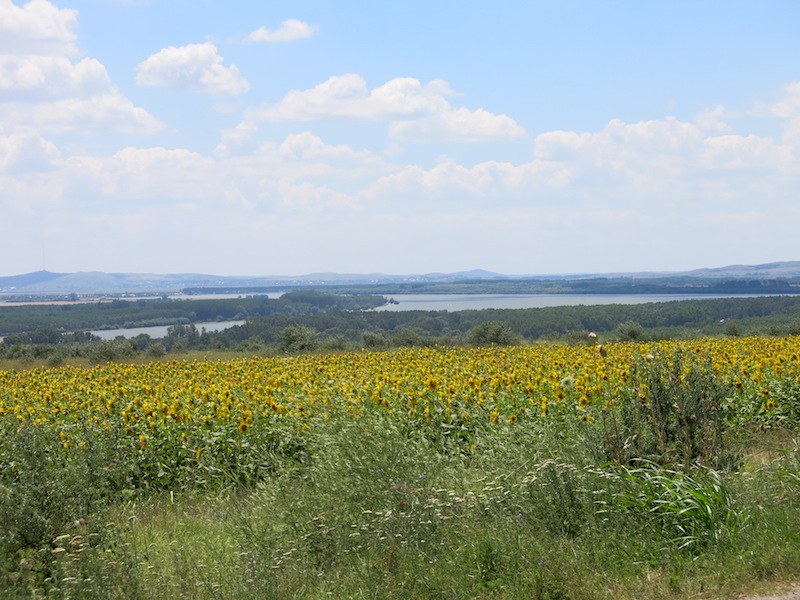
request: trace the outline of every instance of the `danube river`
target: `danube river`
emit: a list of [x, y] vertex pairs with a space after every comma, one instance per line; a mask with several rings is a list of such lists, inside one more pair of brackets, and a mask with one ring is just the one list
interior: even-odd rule
[[450, 311], [492, 309], [520, 309], [562, 306], [622, 304], [637, 304], [672, 301], [735, 297], [754, 297], [758, 295], [717, 295], [663, 294], [659, 295], [611, 294], [512, 294], [503, 295], [483, 294], [428, 294], [408, 295], [400, 294], [388, 296], [398, 303], [391, 304], [375, 309], [387, 311], [408, 311], [412, 310], [435, 311]]

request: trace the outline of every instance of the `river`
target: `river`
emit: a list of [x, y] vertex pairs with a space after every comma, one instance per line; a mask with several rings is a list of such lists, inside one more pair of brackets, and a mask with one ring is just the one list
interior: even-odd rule
[[[112, 340], [119, 336], [127, 338], [132, 338], [142, 334], [146, 334], [153, 338], [161, 338], [167, 336], [167, 331], [169, 326], [148, 326], [150, 327], [127, 328], [99, 330], [91, 331], [92, 334], [97, 336], [104, 340]], [[194, 324], [198, 331], [202, 333], [203, 329], [209, 332], [217, 332], [237, 325], [241, 325], [246, 322], [242, 320], [234, 321], [204, 322]]]
[[407, 294], [388, 296], [397, 302], [375, 309], [382, 311], [408, 311], [412, 310], [435, 311], [450, 311], [492, 309], [518, 309], [560, 306], [624, 304], [636, 304], [671, 301], [737, 297], [757, 297], [757, 294], [749, 295], [738, 294], [734, 295], [651, 294], [647, 295], [621, 294], [512, 294], [505, 295], [492, 294]]

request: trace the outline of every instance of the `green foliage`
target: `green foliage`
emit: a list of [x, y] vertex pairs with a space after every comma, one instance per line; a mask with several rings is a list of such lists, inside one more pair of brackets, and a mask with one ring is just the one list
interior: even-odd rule
[[44, 547], [68, 524], [94, 513], [125, 484], [124, 477], [113, 466], [109, 444], [114, 442], [103, 435], [86, 434], [77, 448], [66, 448], [56, 432], [51, 429], [21, 426], [17, 428], [6, 425], [0, 433], [0, 508], [0, 556], [12, 557], [22, 549], [38, 549]]
[[471, 328], [467, 335], [467, 341], [472, 345], [478, 346], [499, 345], [504, 346], [515, 345], [520, 342], [519, 336], [513, 332], [507, 324], [499, 321], [489, 321]]
[[137, 351], [135, 344], [133, 341], [122, 338], [109, 341], [104, 341], [91, 345], [86, 353], [87, 357], [91, 363], [98, 364], [129, 359], [136, 355]]
[[618, 341], [636, 342], [640, 342], [645, 340], [646, 333], [644, 328], [638, 323], [634, 321], [627, 321], [618, 325], [615, 330], [615, 335]]
[[[373, 349], [414, 346], [457, 345], [469, 343], [468, 335], [491, 339], [493, 328], [504, 330], [495, 334], [498, 341], [484, 341], [478, 343], [516, 343], [540, 339], [572, 345], [594, 343], [587, 335], [594, 330], [601, 338], [637, 341], [694, 338], [703, 336], [792, 335], [800, 331], [800, 297], [776, 296], [753, 298], [727, 298], [634, 305], [570, 306], [512, 310], [487, 309], [452, 312], [434, 311], [360, 311], [383, 301], [374, 297], [339, 297], [310, 292], [292, 292], [275, 301], [265, 298], [242, 298], [218, 301], [134, 301], [111, 310], [108, 303], [70, 306], [68, 311], [40, 307], [0, 309], [0, 330], [54, 324], [63, 312], [84, 319], [103, 324], [138, 325], [171, 324], [168, 336], [159, 341], [167, 353], [175, 351], [233, 349], [239, 352], [280, 352], [281, 332], [289, 326], [301, 326], [316, 330], [319, 344], [314, 350]], [[46, 328], [37, 332], [8, 335], [0, 345], [0, 357], [24, 363], [60, 364], [72, 358], [88, 357], [91, 362], [132, 359], [122, 348], [100, 347], [88, 332], [65, 334]], [[200, 332], [190, 321], [234, 318], [247, 318], [246, 324], [215, 333]], [[134, 354], [146, 353], [152, 339], [137, 335]], [[125, 315], [115, 322], [114, 315]]]
[[738, 459], [735, 453], [726, 446], [724, 433], [726, 426], [728, 398], [733, 392], [731, 385], [718, 381], [709, 362], [677, 354], [671, 360], [641, 361], [631, 367], [629, 395], [615, 400], [615, 406], [603, 413], [605, 457], [622, 465], [641, 459], [667, 464], [691, 465], [697, 463], [726, 468], [735, 464]]
[[300, 325], [292, 325], [282, 330], [280, 334], [280, 343], [279, 347], [282, 352], [297, 354], [295, 353], [310, 352], [316, 350], [319, 344], [317, 332], [312, 328]]
[[666, 542], [665, 550], [681, 552], [697, 555], [709, 548], [728, 543], [737, 532], [741, 519], [729, 489], [718, 472], [711, 470], [694, 470], [690, 472], [665, 468], [653, 463], [643, 462], [635, 466], [602, 473], [609, 484], [605, 489], [610, 493], [599, 495], [600, 514], [613, 519], [621, 518], [631, 526], [649, 534], [655, 533]]

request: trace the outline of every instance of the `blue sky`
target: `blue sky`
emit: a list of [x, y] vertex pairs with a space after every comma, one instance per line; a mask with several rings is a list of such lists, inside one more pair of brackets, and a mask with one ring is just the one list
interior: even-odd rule
[[199, 272], [232, 275], [287, 275], [322, 271], [405, 273], [450, 272], [478, 268], [513, 274], [659, 271], [800, 259], [800, 35], [800, 2], [642, 1], [367, 2], [307, 0], [264, 2], [197, 0], [0, 0], [0, 276], [34, 271]]

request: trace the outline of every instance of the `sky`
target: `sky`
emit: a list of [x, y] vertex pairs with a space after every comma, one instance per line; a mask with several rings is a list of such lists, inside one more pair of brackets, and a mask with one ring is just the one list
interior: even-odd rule
[[55, 272], [202, 273], [225, 275], [296, 275], [317, 272], [410, 274], [484, 269], [507, 274], [535, 274], [667, 271], [800, 259], [800, 3], [795, 0], [663, 0], [559, 0], [355, 2], [351, 0], [0, 0], [0, 277], [44, 269]]

